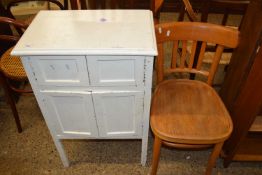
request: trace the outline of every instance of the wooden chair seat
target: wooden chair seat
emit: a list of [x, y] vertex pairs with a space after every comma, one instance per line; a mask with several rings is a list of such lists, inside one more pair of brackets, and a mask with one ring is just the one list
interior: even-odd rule
[[232, 121], [224, 105], [214, 89], [209, 86], [205, 83], [198, 81], [179, 79], [181, 80], [168, 80], [161, 83], [156, 88], [151, 108], [151, 120], [150, 118], [151, 127], [155, 135], [164, 140], [170, 142], [185, 144], [212, 144], [220, 142], [228, 138], [232, 131]]
[[25, 71], [23, 67], [22, 63], [20, 59], [20, 57], [16, 56], [11, 56], [10, 54], [13, 48], [13, 47], [9, 49], [1, 56], [0, 65], [0, 67], [5, 76], [9, 78], [14, 80], [21, 81], [27, 80], [26, 72]]

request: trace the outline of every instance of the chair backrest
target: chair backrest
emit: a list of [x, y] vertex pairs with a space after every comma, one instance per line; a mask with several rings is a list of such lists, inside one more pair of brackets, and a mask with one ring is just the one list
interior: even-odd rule
[[[17, 21], [14, 19], [6, 17], [1, 17], [0, 15], [0, 24], [5, 24], [10, 25], [10, 28], [11, 26], [15, 34], [11, 33], [13, 34], [0, 34], [0, 41], [2, 41], [8, 44], [12, 44], [12, 45], [16, 44], [16, 43], [20, 38], [21, 34], [25, 31], [28, 26], [28, 25], [21, 22]], [[18, 31], [15, 31], [16, 30]]]
[[[178, 72], [183, 72], [197, 74], [201, 74], [207, 78], [207, 83], [211, 85], [221, 57], [224, 49], [224, 47], [235, 48], [237, 47], [239, 38], [239, 31], [226, 27], [218, 25], [206, 23], [194, 22], [175, 22], [171, 23], [159, 24], [155, 26], [155, 30], [157, 41], [158, 50], [157, 63], [157, 83], [163, 82], [165, 74], [170, 74]], [[210, 66], [210, 70], [203, 70], [202, 66], [202, 62], [205, 54], [207, 43], [217, 44], [216, 49], [214, 56], [213, 61]], [[169, 67], [165, 70], [164, 65], [165, 57], [164, 48], [164, 43], [171, 42], [173, 43], [173, 47], [168, 49], [172, 49], [171, 58], [171, 63]], [[197, 43], [202, 42], [199, 56], [195, 57]], [[191, 52], [189, 57], [187, 53], [188, 45], [191, 45]], [[182, 53], [178, 54], [180, 51], [182, 46]]]
[[[68, 0], [64, 0], [64, 5], [62, 4], [57, 0], [11, 0], [7, 5], [7, 10], [10, 14], [10, 17], [11, 15], [14, 19], [14, 16], [12, 12], [12, 8], [15, 7], [21, 3], [34, 2], [43, 2], [48, 4], [46, 5], [50, 8], [49, 4], [50, 5], [51, 4], [56, 5], [54, 6], [61, 10], [67, 9], [68, 4]], [[33, 8], [35, 7], [31, 6], [32, 9], [35, 9]]]

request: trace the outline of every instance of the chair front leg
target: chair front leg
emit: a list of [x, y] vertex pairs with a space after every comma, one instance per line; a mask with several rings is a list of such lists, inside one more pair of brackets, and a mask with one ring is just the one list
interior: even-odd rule
[[220, 143], [215, 144], [214, 148], [209, 158], [208, 164], [207, 166], [206, 173], [204, 174], [208, 175], [211, 175], [213, 167], [215, 166], [217, 158], [218, 158], [222, 148], [224, 142], [220, 142]]
[[155, 136], [154, 142], [153, 153], [152, 166], [151, 175], [156, 175], [159, 161], [160, 151], [162, 143], [162, 141], [159, 137]]

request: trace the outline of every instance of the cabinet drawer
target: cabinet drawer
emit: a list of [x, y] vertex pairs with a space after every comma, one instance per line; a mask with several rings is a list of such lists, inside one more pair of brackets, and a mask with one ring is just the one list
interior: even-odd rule
[[120, 85], [137, 86], [142, 85], [144, 76], [143, 77], [144, 71], [144, 57], [142, 56], [87, 56], [88, 68], [90, 76], [90, 81], [92, 86], [116, 86]]
[[87, 72], [86, 60], [84, 56], [32, 56], [30, 58], [32, 66], [31, 66], [36, 77], [38, 85], [42, 85], [69, 86], [84, 86], [89, 85], [88, 70]]

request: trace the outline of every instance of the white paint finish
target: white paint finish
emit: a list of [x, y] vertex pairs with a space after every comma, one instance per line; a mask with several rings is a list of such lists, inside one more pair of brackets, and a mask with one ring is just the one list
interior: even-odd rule
[[48, 110], [53, 119], [53, 122], [57, 123], [57, 127], [59, 127], [60, 132], [56, 133], [59, 135], [62, 135], [70, 137], [74, 137], [75, 136], [79, 138], [97, 137], [98, 133], [96, 121], [93, 106], [92, 98], [90, 92], [58, 91], [42, 91]]
[[156, 55], [157, 51], [156, 47], [152, 12], [148, 10], [85, 10], [65, 11], [56, 11], [40, 11], [11, 53], [15, 55], [95, 55]]
[[142, 144], [141, 163], [144, 167], [146, 165], [147, 155], [148, 141], [149, 123], [150, 110], [151, 102], [151, 94], [152, 86], [153, 68], [154, 58], [152, 57], [146, 57], [144, 61], [145, 61], [145, 68], [144, 72], [145, 76], [144, 75], [145, 81], [145, 86], [144, 103], [143, 107], [144, 107], [143, 119], [142, 124], [143, 122], [143, 131], [142, 136], [143, 134], [142, 140]]
[[143, 103], [143, 96], [144, 96], [143, 92], [135, 91], [137, 92], [125, 91], [107, 91], [109, 92], [101, 91], [92, 91], [93, 98], [100, 136], [103, 137], [117, 138], [120, 137], [133, 138], [142, 137], [142, 127]]
[[144, 57], [140, 56], [87, 56], [88, 68], [90, 76], [91, 85], [94, 86], [120, 86], [120, 85], [124, 86], [130, 85], [134, 86], [138, 86], [143, 84], [143, 78], [144, 70], [143, 72], [144, 62]]
[[[124, 11], [120, 10], [99, 11], [79, 11], [41, 12], [30, 26], [16, 47], [13, 51], [14, 54], [23, 55], [22, 61], [37, 100], [60, 156], [65, 167], [69, 165], [61, 140], [62, 139], [142, 139], [142, 144], [141, 163], [145, 165], [147, 154], [149, 119], [149, 109], [151, 97], [151, 92], [153, 57], [157, 52], [153, 25], [152, 15], [150, 11], [136, 10], [130, 10]], [[96, 21], [102, 17], [106, 17], [106, 21]], [[87, 124], [92, 123], [92, 126]]]
[[54, 142], [57, 149], [59, 153], [59, 155], [61, 159], [64, 166], [65, 167], [69, 167], [70, 163], [69, 165], [69, 161], [64, 150], [64, 147], [62, 143], [61, 144], [61, 140], [54, 137], [53, 138]]
[[57, 123], [54, 123], [51, 115], [49, 115], [49, 112], [47, 107], [44, 102], [43, 94], [41, 93], [40, 92], [39, 87], [35, 79], [35, 75], [33, 71], [31, 66], [30, 59], [27, 57], [22, 57], [21, 60], [23, 64], [25, 70], [29, 80], [35, 96], [38, 103], [41, 111], [44, 117], [53, 140], [58, 151], [64, 167], [69, 167], [69, 163], [68, 159], [64, 150], [64, 148], [61, 142], [57, 137], [56, 132], [57, 134]]
[[85, 56], [48, 56], [50, 57], [42, 56], [31, 56], [30, 58], [33, 69], [39, 85], [45, 85], [68, 86], [85, 86], [89, 85], [89, 79], [86, 62]]

